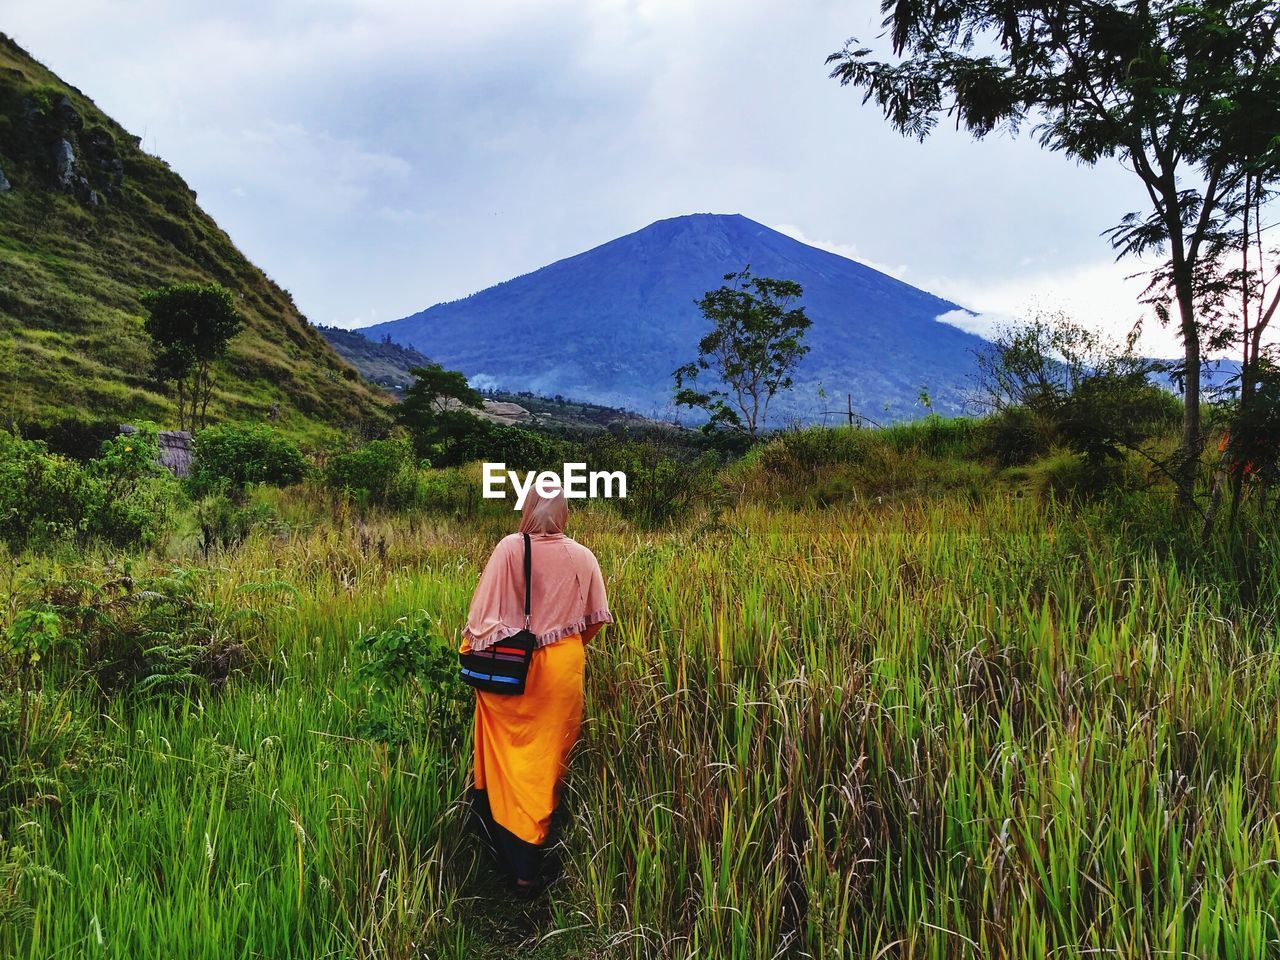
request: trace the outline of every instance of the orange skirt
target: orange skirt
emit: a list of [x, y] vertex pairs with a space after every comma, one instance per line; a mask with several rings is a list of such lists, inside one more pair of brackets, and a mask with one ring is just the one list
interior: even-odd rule
[[574, 634], [533, 651], [524, 695], [514, 696], [476, 692], [474, 743], [474, 783], [476, 790], [485, 791], [493, 820], [520, 840], [538, 847], [545, 842], [568, 762], [569, 753], [578, 737], [583, 709], [585, 651], [580, 634]]

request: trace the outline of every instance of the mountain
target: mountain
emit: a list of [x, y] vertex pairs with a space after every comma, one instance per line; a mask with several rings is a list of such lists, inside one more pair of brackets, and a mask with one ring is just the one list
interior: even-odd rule
[[960, 413], [974, 366], [973, 351], [984, 346], [984, 340], [936, 318], [960, 307], [849, 259], [805, 244], [739, 215], [697, 214], [659, 221], [633, 233], [460, 300], [437, 305], [409, 317], [368, 327], [367, 332], [421, 349], [446, 366], [463, 371], [476, 386], [559, 394], [659, 416], [670, 408], [673, 369], [696, 358], [698, 341], [709, 328], [694, 303], [705, 291], [719, 287], [725, 274], [749, 266], [754, 275], [796, 280], [805, 289], [802, 303], [813, 323], [807, 335], [810, 352], [802, 359], [791, 394], [775, 399], [770, 422], [776, 426], [789, 418], [820, 419], [825, 409], [844, 411], [849, 393], [855, 410], [876, 420], [908, 419], [926, 412], [917, 399], [923, 386], [939, 413]]
[[353, 366], [364, 379], [397, 394], [412, 382], [411, 369], [431, 363], [431, 359], [417, 350], [386, 339], [373, 339], [355, 330], [317, 324], [317, 329], [339, 356]]
[[386, 419], [385, 397], [360, 379], [298, 311], [289, 295], [249, 262], [197, 203], [195, 193], [165, 162], [142, 151], [138, 140], [101, 112], [90, 99], [37, 62], [9, 38], [0, 33], [0, 421], [38, 423], [70, 416], [85, 419], [152, 419], [166, 426], [175, 423], [175, 402], [153, 380], [139, 294], [170, 281], [218, 282], [231, 290], [246, 326], [233, 342], [209, 411], [214, 418], [273, 419], [281, 428], [301, 436], [318, 436]]

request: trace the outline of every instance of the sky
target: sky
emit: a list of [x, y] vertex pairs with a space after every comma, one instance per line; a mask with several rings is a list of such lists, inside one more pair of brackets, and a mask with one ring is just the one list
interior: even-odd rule
[[[1148, 312], [1137, 303], [1136, 264], [1116, 261], [1102, 232], [1145, 201], [1135, 177], [1114, 161], [1090, 168], [1041, 149], [1027, 136], [994, 135], [980, 142], [946, 127], [921, 144], [898, 136], [860, 93], [829, 78], [825, 58], [851, 37], [887, 54], [875, 0], [485, 0], [225, 0], [216, 4], [150, 0], [10, 5], [2, 29], [65, 80], [77, 86], [187, 180], [202, 204], [247, 255], [288, 290], [312, 322], [350, 327], [395, 319], [596, 246], [662, 218], [697, 212], [740, 213], [810, 243], [852, 257], [981, 314], [966, 325], [980, 332], [1009, 317], [1060, 310], [1083, 324], [1122, 333]], [[1142, 345], [1160, 356], [1177, 353], [1174, 334], [1147, 320]]]

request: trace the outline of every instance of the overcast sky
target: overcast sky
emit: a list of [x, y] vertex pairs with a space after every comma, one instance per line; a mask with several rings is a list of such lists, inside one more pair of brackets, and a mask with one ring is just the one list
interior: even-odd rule
[[[922, 144], [900, 138], [859, 94], [830, 79], [823, 59], [851, 36], [882, 50], [877, 3], [860, 0], [481, 0], [443, 3], [406, 0], [224, 0], [218, 4], [146, 0], [10, 5], [1, 29], [94, 100], [183, 176], [241, 249], [288, 290], [313, 322], [353, 326], [394, 319], [572, 255], [662, 218], [693, 212], [737, 213], [858, 259], [977, 311], [994, 315], [1063, 308], [1082, 321], [1126, 328], [1143, 313], [1100, 232], [1143, 203], [1135, 179], [1114, 163], [1089, 169], [1040, 149], [1028, 138], [979, 141], [946, 129]], [[1175, 341], [1151, 322], [1146, 346], [1167, 353]]]

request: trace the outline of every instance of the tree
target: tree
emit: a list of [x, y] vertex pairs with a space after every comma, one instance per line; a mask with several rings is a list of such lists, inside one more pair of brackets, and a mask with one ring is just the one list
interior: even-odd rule
[[395, 419], [410, 432], [418, 457], [431, 457], [439, 451], [447, 456], [451, 444], [465, 436], [477, 426], [477, 418], [469, 411], [483, 408], [483, 397], [469, 385], [461, 372], [447, 370], [437, 363], [430, 363], [425, 366], [412, 368], [408, 373], [415, 378], [395, 410]]
[[1212, 340], [1212, 303], [1221, 295], [1225, 255], [1239, 249], [1241, 208], [1249, 205], [1245, 187], [1250, 176], [1274, 183], [1280, 163], [1280, 58], [1276, 46], [1280, 9], [1273, 0], [1215, 0], [1196, 4], [1177, 0], [1068, 0], [1033, 5], [1012, 0], [883, 0], [882, 9], [897, 63], [878, 61], [852, 40], [828, 58], [834, 79], [863, 89], [901, 133], [923, 140], [945, 115], [980, 139], [1000, 127], [1015, 133], [1023, 122], [1033, 120], [1040, 145], [1090, 164], [1114, 157], [1133, 170], [1151, 202], [1145, 211], [1129, 213], [1108, 235], [1120, 256], [1155, 253], [1164, 260], [1151, 274], [1147, 297], [1167, 324], [1171, 295], [1184, 348], [1181, 364], [1184, 401], [1179, 487], [1182, 503], [1190, 504], [1201, 441], [1200, 368], [1206, 340]]
[[[810, 348], [801, 341], [811, 324], [802, 307], [791, 306], [803, 295], [802, 285], [794, 281], [752, 276], [747, 266], [742, 272], [725, 274], [724, 280], [731, 282], [707, 293], [697, 303], [703, 315], [714, 327], [699, 341], [699, 358], [674, 370], [676, 405], [705, 409], [710, 416], [710, 424], [744, 431], [754, 438], [767, 420], [769, 402], [779, 391], [791, 388], [794, 368]], [[709, 370], [723, 387], [697, 390], [698, 375]]]
[[196, 430], [207, 422], [207, 409], [215, 383], [214, 367], [226, 354], [229, 342], [240, 332], [243, 322], [236, 310], [230, 291], [216, 284], [181, 283], [165, 286], [143, 295], [142, 301], [149, 314], [143, 326], [152, 340], [154, 371], [162, 381], [175, 383], [178, 396], [179, 422], [182, 429]]
[[1135, 353], [1137, 328], [1119, 345], [1058, 315], [997, 332], [989, 349], [977, 355], [979, 385], [988, 405], [1009, 422], [1017, 422], [1007, 415], [1021, 410], [1029, 413], [1039, 433], [1081, 455], [1093, 467], [1121, 456], [1125, 450], [1135, 450], [1159, 428], [1175, 398], [1149, 381], [1158, 364]]

